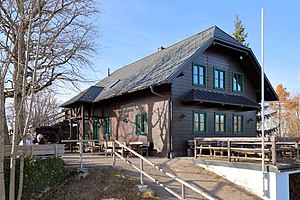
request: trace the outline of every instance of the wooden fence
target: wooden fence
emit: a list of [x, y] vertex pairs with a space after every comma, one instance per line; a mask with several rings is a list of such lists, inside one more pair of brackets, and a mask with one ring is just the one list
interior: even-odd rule
[[[223, 157], [227, 158], [229, 162], [232, 161], [247, 160], [262, 160], [262, 142], [261, 138], [255, 137], [228, 137], [208, 138], [198, 137], [194, 139], [194, 154], [195, 158], [205, 156], [216, 157]], [[300, 138], [291, 138], [272, 137], [268, 138], [265, 138], [264, 143], [265, 161], [270, 162], [274, 165], [281, 163], [292, 163], [299, 162], [299, 146]]]
[[[18, 145], [16, 147], [16, 156], [24, 155], [25, 156], [41, 157], [52, 156], [60, 156], [64, 155], [65, 150], [65, 144], [47, 144], [43, 145], [28, 145], [24, 146]], [[4, 145], [4, 156], [6, 157], [10, 157], [11, 155], [11, 150], [12, 146], [10, 145]]]

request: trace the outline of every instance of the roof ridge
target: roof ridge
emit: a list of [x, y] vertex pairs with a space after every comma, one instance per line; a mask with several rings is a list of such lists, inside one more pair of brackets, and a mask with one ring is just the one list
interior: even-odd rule
[[[250, 49], [250, 47], [248, 47], [242, 43], [238, 41], [232, 36], [228, 34], [228, 33], [224, 31], [220, 28], [217, 26], [214, 27], [217, 29], [227, 36], [233, 39], [237, 42], [244, 47], [248, 49]], [[214, 33], [215, 35], [215, 31], [214, 29]]]

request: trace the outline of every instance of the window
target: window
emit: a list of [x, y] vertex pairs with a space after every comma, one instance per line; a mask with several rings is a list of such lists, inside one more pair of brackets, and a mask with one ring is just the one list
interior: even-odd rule
[[205, 66], [194, 64], [193, 65], [193, 85], [204, 86], [206, 85], [206, 75]]
[[139, 135], [145, 135], [146, 133], [146, 114], [144, 113], [142, 114], [137, 114], [136, 117], [136, 134]]
[[104, 117], [103, 130], [104, 137], [108, 137], [112, 135], [111, 130], [111, 119], [110, 117], [106, 117], [105, 119]]
[[234, 115], [233, 118], [233, 127], [234, 133], [243, 133], [243, 116], [241, 115]]
[[98, 119], [95, 119], [92, 121], [93, 125], [93, 130], [92, 139], [99, 139], [99, 123]]
[[243, 74], [239, 73], [233, 73], [233, 91], [238, 92], [242, 92], [243, 90]]
[[226, 116], [225, 114], [215, 113], [215, 133], [225, 133], [226, 131]]
[[202, 133], [206, 133], [206, 113], [197, 111], [193, 111], [193, 133], [196, 134]]
[[216, 89], [220, 89], [224, 90], [225, 88], [225, 71], [220, 69], [214, 69], [214, 88]]

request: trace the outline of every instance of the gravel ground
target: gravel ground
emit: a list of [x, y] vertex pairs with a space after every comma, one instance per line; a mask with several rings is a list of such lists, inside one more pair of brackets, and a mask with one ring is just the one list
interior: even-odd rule
[[[192, 159], [177, 159], [155, 158], [149, 158], [150, 161], [165, 170], [171, 173], [213, 196], [217, 199], [240, 200], [244, 199], [251, 200], [261, 199], [255, 195], [217, 175], [202, 168], [194, 164]], [[180, 195], [181, 195], [181, 184], [145, 163], [144, 164], [144, 171], [160, 182], [169, 187]], [[90, 156], [86, 156], [83, 160], [83, 167], [89, 168], [90, 167], [94, 167], [102, 165], [112, 165], [112, 157]], [[178, 199], [163, 188], [154, 183], [145, 177], [144, 180], [144, 184], [147, 184], [150, 188], [154, 190], [158, 197], [162, 199]], [[122, 173], [139, 179], [140, 175], [135, 169], [120, 159], [117, 159], [116, 165], [122, 169]], [[67, 166], [74, 167], [79, 167], [79, 156], [64, 156], [63, 158]], [[186, 199], [207, 199], [191, 190], [186, 187]], [[131, 158], [128, 158], [131, 162], [137, 166], [139, 166], [139, 159], [135, 157]]]

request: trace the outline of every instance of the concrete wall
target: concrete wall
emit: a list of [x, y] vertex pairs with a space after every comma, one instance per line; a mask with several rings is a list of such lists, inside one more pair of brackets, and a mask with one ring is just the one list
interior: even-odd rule
[[[263, 198], [263, 194], [262, 187], [263, 186], [262, 173], [259, 165], [244, 164], [240, 165], [236, 163], [232, 165], [216, 165], [201, 163], [197, 163], [199, 166], [219, 175], [240, 186], [262, 198]], [[267, 193], [264, 199], [277, 200], [289, 200], [289, 175], [295, 173], [299, 173], [300, 170], [279, 171], [275, 166], [270, 166], [266, 168], [267, 172], [267, 180], [265, 183]]]

